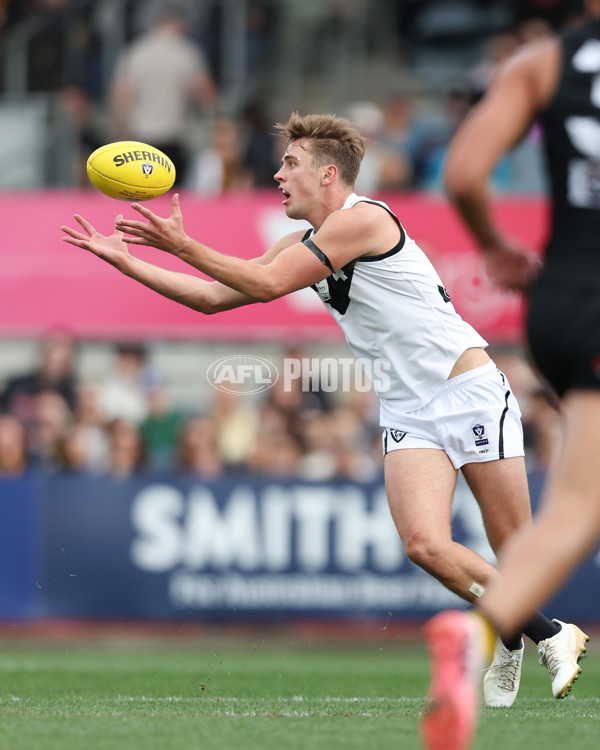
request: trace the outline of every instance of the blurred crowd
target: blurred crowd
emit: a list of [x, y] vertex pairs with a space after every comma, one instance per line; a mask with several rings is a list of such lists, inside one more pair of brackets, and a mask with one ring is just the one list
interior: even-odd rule
[[[320, 481], [335, 478], [353, 481], [366, 481], [381, 478], [382, 456], [378, 403], [373, 391], [327, 392], [313, 381], [309, 390], [302, 390], [300, 378], [285, 384], [282, 378], [258, 400], [244, 394], [215, 389], [206, 409], [174, 407], [165, 378], [150, 364], [147, 349], [136, 343], [115, 344], [112, 372], [94, 381], [76, 377], [77, 345], [69, 336], [59, 333], [47, 337], [40, 345], [39, 364], [33, 370], [7, 377], [0, 394], [0, 477], [14, 477], [29, 472], [104, 475], [125, 478], [135, 473], [174, 472], [210, 481], [226, 475], [252, 475]], [[497, 365], [507, 374], [523, 410], [529, 470], [544, 472], [557, 442], [558, 418], [554, 403], [519, 354], [509, 351], [492, 352]], [[286, 353], [298, 358], [297, 351]]]
[[77, 346], [69, 336], [58, 334], [47, 337], [41, 344], [39, 365], [32, 371], [8, 377], [0, 394], [0, 476], [17, 476], [29, 471], [106, 474], [124, 478], [136, 472], [178, 472], [208, 479], [240, 473], [311, 479], [343, 478], [368, 481], [379, 474], [381, 446], [373, 393], [350, 394], [343, 404], [333, 402], [332, 395], [319, 390], [303, 393], [298, 379], [286, 390], [281, 379], [259, 402], [244, 394], [214, 389], [207, 411], [175, 408], [170, 400], [166, 381], [148, 361], [147, 350], [137, 343], [115, 344], [113, 372], [97, 381], [82, 381], [76, 377]]
[[[86, 188], [85, 162], [90, 152], [107, 141], [129, 139], [151, 143], [169, 154], [177, 169], [177, 185], [206, 195], [272, 186], [282, 147], [273, 136], [273, 121], [287, 118], [290, 109], [311, 106], [311, 92], [300, 89], [306, 79], [316, 93], [316, 82], [331, 76], [327, 106], [349, 117], [369, 140], [358, 189], [366, 194], [394, 190], [438, 190], [447, 146], [456, 129], [487, 84], [497, 64], [524, 43], [578, 20], [579, 0], [308, 0], [298, 3], [269, 0], [236, 0], [232, 2], [173, 0], [0, 0], [0, 24], [5, 34], [37, 17], [43, 19], [30, 52], [28, 89], [55, 94], [58, 138], [70, 133], [73, 157], [68, 182]], [[534, 128], [517, 159], [506, 158], [496, 170], [495, 185], [499, 191], [539, 192], [542, 175], [531, 167], [540, 145]], [[366, 57], [384, 45], [389, 49], [388, 80], [398, 80], [382, 92], [374, 80], [365, 82], [363, 95], [340, 104], [335, 91], [355, 92], [346, 79], [356, 76], [352, 64], [362, 50]], [[62, 158], [62, 148], [55, 148], [55, 160]], [[239, 36], [232, 36], [232, 26], [239, 26]], [[60, 174], [57, 163], [47, 173]]]

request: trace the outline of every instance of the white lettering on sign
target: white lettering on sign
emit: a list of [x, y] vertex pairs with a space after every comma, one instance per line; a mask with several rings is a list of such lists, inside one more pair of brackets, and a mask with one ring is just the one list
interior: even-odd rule
[[348, 491], [344, 501], [344, 508], [338, 523], [335, 550], [335, 558], [339, 567], [344, 570], [360, 570], [368, 564], [368, 551], [371, 550], [371, 558], [373, 566], [382, 571], [390, 571], [397, 570], [402, 562], [404, 555], [402, 545], [398, 543], [398, 533], [391, 519], [386, 493], [383, 488], [376, 493], [372, 510], [367, 510], [367, 498], [360, 488]]
[[[150, 485], [139, 492], [132, 505], [131, 516], [135, 533], [130, 552], [133, 563], [147, 572], [206, 571], [220, 575], [234, 571], [267, 574], [281, 573], [292, 570], [299, 574], [314, 575], [334, 571], [340, 574], [359, 574], [367, 569], [374, 573], [392, 573], [409, 568], [399, 537], [391, 517], [384, 487], [364, 488], [358, 485], [312, 485], [304, 484], [253, 486], [241, 482], [219, 501], [209, 486], [196, 485], [189, 492], [164, 484]], [[453, 523], [459, 522], [466, 537], [465, 544], [490, 561], [494, 559], [486, 538], [479, 511], [466, 483], [458, 482], [453, 505]]]
[[254, 570], [262, 565], [262, 555], [256, 499], [251, 489], [241, 485], [233, 491], [224, 507], [220, 508], [211, 492], [205, 488], [194, 489], [190, 495], [189, 506], [185, 527], [182, 531], [184, 542], [182, 546], [182, 563], [188, 568], [201, 569], [209, 566], [222, 570], [235, 566], [245, 570]]
[[175, 488], [168, 485], [152, 485], [141, 492], [134, 500], [131, 511], [133, 526], [138, 535], [134, 539], [131, 546], [131, 557], [134, 564], [145, 570], [156, 572], [168, 570], [179, 563], [181, 540], [181, 520], [185, 507], [185, 501], [181, 492]]
[[209, 488], [197, 486], [186, 497], [181, 490], [167, 485], [151, 485], [137, 494], [132, 507], [132, 521], [136, 534], [131, 547], [131, 556], [135, 565], [147, 571], [165, 572], [181, 566], [194, 570], [225, 571], [229, 569], [283, 571], [293, 566], [307, 573], [319, 572], [332, 565], [338, 570], [352, 572], [360, 569], [370, 562], [371, 566], [382, 571], [396, 570], [404, 558], [401, 543], [390, 515], [384, 488], [377, 491], [372, 504], [365, 489], [358, 487], [295, 485], [289, 487], [270, 485], [259, 495], [254, 488], [242, 484], [235, 487], [224, 503], [219, 503]]

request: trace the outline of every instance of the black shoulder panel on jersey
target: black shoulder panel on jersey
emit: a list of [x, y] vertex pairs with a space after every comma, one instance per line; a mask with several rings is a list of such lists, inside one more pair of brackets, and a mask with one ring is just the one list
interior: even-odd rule
[[329, 259], [323, 251], [319, 249], [316, 245], [310, 238], [302, 239], [302, 243], [309, 248], [322, 263], [333, 273], [334, 273], [333, 267]]

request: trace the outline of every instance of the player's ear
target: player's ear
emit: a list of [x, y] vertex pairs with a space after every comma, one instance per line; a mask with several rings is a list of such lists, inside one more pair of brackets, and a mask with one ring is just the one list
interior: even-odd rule
[[322, 168], [322, 182], [324, 185], [331, 184], [335, 179], [338, 174], [338, 169], [335, 165], [331, 164]]

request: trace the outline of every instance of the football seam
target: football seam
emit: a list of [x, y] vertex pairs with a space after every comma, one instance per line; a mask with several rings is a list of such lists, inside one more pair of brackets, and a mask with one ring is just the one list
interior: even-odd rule
[[[150, 190], [157, 189], [161, 189], [164, 185], [156, 186], [149, 188], [145, 188], [142, 186], [131, 185], [130, 183], [124, 182], [104, 174], [95, 168], [91, 162], [88, 165], [90, 169], [94, 171], [98, 175], [104, 179], [109, 180], [119, 185], [122, 185], [126, 187], [133, 188]], [[168, 186], [171, 187], [172, 183]]]

